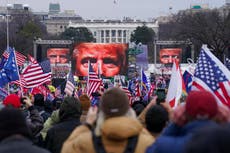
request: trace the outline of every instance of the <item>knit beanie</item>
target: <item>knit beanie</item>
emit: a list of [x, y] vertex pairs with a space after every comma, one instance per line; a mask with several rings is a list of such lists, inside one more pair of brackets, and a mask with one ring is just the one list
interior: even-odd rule
[[187, 115], [188, 115], [193, 118], [197, 119], [202, 118], [206, 118], [210, 119], [216, 115], [217, 113], [217, 103], [215, 98], [210, 92], [206, 91], [191, 91], [188, 95], [186, 101], [186, 111]]
[[60, 108], [59, 113], [60, 120], [65, 120], [69, 118], [80, 118], [82, 112], [81, 107], [80, 101], [77, 99], [73, 97], [65, 97], [62, 103], [61, 104]]
[[89, 107], [90, 109], [91, 102], [90, 104], [90, 99], [85, 93], [83, 96], [82, 94], [79, 98], [81, 105], [82, 110], [84, 111], [88, 111]]
[[103, 95], [101, 99], [100, 106], [100, 108], [104, 113], [106, 117], [113, 117], [125, 115], [129, 108], [129, 101], [127, 95], [119, 88], [112, 88], [108, 90], [103, 94]]
[[10, 105], [14, 107], [15, 108], [20, 108], [21, 106], [20, 98], [15, 94], [11, 94], [9, 95], [3, 100], [3, 104], [6, 106], [10, 106]]
[[24, 136], [30, 138], [31, 134], [31, 133], [26, 123], [26, 122], [25, 118], [20, 110], [10, 107], [6, 107], [0, 110], [0, 141], [10, 136], [17, 134], [23, 135]]

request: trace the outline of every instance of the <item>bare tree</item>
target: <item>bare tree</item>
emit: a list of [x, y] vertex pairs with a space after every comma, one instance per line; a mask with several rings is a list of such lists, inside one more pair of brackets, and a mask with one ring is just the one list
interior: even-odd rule
[[[212, 51], [219, 59], [223, 60], [223, 56], [225, 52], [227, 52], [228, 49], [230, 45], [230, 14], [224, 16], [217, 10], [209, 10], [207, 11], [198, 12], [186, 11], [180, 12], [174, 16], [172, 21], [164, 25], [163, 24], [163, 28], [160, 28], [160, 36], [162, 36], [169, 39], [172, 38], [180, 40], [182, 39], [186, 40], [188, 39], [194, 43], [198, 51], [202, 44], [207, 44]], [[167, 28], [166, 32], [163, 30]]]

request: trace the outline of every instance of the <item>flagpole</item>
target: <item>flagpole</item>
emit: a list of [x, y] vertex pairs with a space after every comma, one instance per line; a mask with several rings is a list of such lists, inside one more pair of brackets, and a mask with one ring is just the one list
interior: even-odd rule
[[142, 70], [143, 72], [143, 67], [141, 65], [141, 92], [143, 89], [143, 75], [142, 72], [143, 74]]
[[6, 9], [6, 16], [7, 30], [7, 51], [9, 48], [9, 18], [8, 20], [9, 16], [8, 7]]
[[16, 58], [15, 49], [13, 47], [13, 52], [14, 56], [17, 69], [17, 71], [19, 78], [19, 82], [22, 95], [23, 96], [24, 95], [22, 87], [22, 85], [20, 77], [19, 70], [17, 64], [18, 66]]
[[87, 94], [89, 90], [89, 79], [90, 67], [90, 61], [88, 59], [88, 70], [87, 83]]

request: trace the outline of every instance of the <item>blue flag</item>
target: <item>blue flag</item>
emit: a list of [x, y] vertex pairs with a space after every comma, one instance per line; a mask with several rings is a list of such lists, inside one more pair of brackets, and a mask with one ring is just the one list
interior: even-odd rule
[[2, 87], [7, 84], [7, 83], [12, 81], [19, 80], [19, 76], [18, 69], [16, 62], [14, 51], [12, 48], [9, 48], [10, 53], [9, 57], [5, 63], [2, 69], [1, 71], [0, 69], [0, 86]]
[[193, 75], [189, 72], [186, 70], [185, 71], [183, 74], [183, 78], [186, 89], [186, 91], [188, 94], [191, 90], [192, 84], [192, 79]]
[[50, 61], [48, 60], [44, 60], [46, 61], [41, 61], [43, 62], [39, 63], [44, 73], [48, 73], [52, 71], [51, 70]]
[[142, 86], [145, 88], [143, 89], [147, 91], [149, 89], [148, 84], [147, 77], [143, 70], [142, 71], [142, 77], [140, 78], [142, 78], [141, 82], [142, 80]]

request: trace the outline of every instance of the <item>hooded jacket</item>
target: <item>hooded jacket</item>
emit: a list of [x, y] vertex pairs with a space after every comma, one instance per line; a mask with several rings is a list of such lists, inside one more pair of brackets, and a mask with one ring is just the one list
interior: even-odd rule
[[46, 148], [50, 150], [53, 153], [59, 153], [61, 150], [63, 142], [65, 141], [74, 129], [76, 127], [79, 125], [80, 125], [81, 107], [80, 102], [78, 101], [73, 97], [66, 97], [61, 105], [59, 112], [59, 115], [60, 121], [57, 125], [56, 123], [52, 128], [48, 130], [47, 136], [45, 140], [45, 144]]
[[[136, 118], [132, 118], [124, 116], [120, 116], [122, 117], [114, 117], [106, 119], [99, 127], [99, 132], [97, 127], [96, 126], [95, 133], [96, 135], [100, 135], [106, 152], [123, 153], [126, 147], [128, 140], [128, 138], [134, 136], [138, 136], [138, 139], [137, 144], [135, 149], [135, 153], [144, 153], [147, 147], [153, 143], [154, 139], [150, 134], [141, 124]], [[83, 125], [79, 127], [75, 129], [75, 130], [67, 140], [64, 144], [62, 149], [62, 153], [96, 153], [95, 150], [92, 139], [92, 132], [84, 125]]]

